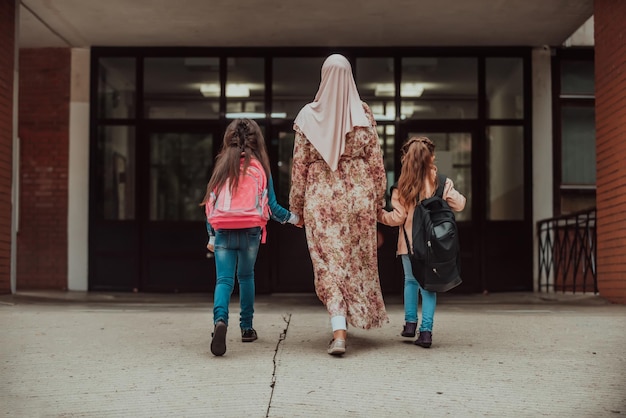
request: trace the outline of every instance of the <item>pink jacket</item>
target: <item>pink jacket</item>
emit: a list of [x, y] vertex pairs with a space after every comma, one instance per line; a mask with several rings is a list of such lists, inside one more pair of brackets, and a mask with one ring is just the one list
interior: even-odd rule
[[[409, 208], [400, 204], [398, 191], [394, 188], [391, 198], [391, 203], [393, 211], [389, 212], [381, 208], [378, 213], [378, 221], [383, 224], [390, 226], [394, 226], [405, 227], [410, 241], [412, 241], [411, 233], [413, 216], [416, 204], [412, 204]], [[459, 212], [465, 208], [466, 198], [454, 188], [453, 181], [447, 177], [444, 187], [443, 198], [449, 205], [452, 210]], [[408, 254], [404, 235], [400, 229], [398, 237], [397, 250], [396, 255]], [[434, 194], [435, 190], [426, 190], [428, 195]]]

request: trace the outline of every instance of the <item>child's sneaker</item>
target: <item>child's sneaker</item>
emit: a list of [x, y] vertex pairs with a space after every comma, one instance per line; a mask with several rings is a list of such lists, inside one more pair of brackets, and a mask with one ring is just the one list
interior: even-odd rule
[[403, 328], [403, 330], [401, 334], [403, 337], [407, 337], [411, 338], [415, 337], [416, 334], [417, 324], [416, 322], [406, 322]]
[[226, 344], [225, 339], [227, 330], [227, 326], [225, 322], [220, 320], [216, 322], [214, 330], [212, 334], [211, 349], [212, 354], [216, 356], [222, 356], [226, 351]]
[[242, 342], [251, 342], [257, 340], [258, 338], [256, 331], [252, 328], [248, 329], [243, 329], [241, 330], [242, 338]]
[[430, 348], [432, 344], [432, 332], [430, 331], [421, 331], [419, 334], [418, 339], [413, 343], [416, 345], [426, 348]]

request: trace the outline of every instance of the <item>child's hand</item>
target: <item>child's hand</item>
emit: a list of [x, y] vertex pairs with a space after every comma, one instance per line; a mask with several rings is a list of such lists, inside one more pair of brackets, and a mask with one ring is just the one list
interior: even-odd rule
[[214, 252], [214, 245], [210, 243], [208, 243], [207, 246], [207, 250], [212, 251], [210, 252]]

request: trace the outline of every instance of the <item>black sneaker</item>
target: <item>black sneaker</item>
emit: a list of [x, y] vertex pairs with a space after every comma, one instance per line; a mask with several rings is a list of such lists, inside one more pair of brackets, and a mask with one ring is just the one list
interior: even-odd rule
[[227, 329], [227, 325], [222, 321], [217, 321], [215, 325], [214, 332], [212, 333], [211, 350], [212, 354], [216, 356], [222, 356], [226, 351], [226, 344], [225, 340]]
[[242, 338], [242, 342], [251, 342], [257, 340], [258, 338], [256, 331], [252, 328], [250, 329], [245, 329], [247, 330], [242, 329], [241, 332]]
[[418, 338], [414, 343], [416, 345], [426, 348], [430, 348], [432, 344], [432, 335], [431, 331], [420, 331]]
[[403, 330], [401, 334], [403, 337], [407, 337], [411, 338], [415, 337], [416, 334], [417, 324], [416, 322], [406, 322], [403, 328]]

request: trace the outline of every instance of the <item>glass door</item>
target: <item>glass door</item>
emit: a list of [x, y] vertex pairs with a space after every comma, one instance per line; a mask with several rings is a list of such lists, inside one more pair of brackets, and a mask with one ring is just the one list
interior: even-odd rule
[[[463, 279], [463, 283], [452, 291], [460, 293], [473, 293], [481, 291], [483, 287], [479, 264], [481, 249], [480, 236], [477, 232], [477, 227], [480, 223], [480, 215], [476, 213], [475, 202], [477, 197], [475, 184], [478, 177], [474, 150], [477, 136], [473, 129], [446, 130], [436, 129], [419, 129], [415, 126], [408, 126], [402, 129], [397, 153], [400, 159], [399, 150], [408, 138], [416, 136], [424, 136], [430, 138], [435, 144], [436, 165], [439, 173], [444, 174], [454, 182], [454, 187], [467, 198], [467, 202], [463, 211], [455, 213], [459, 231], [461, 250], [461, 275]], [[397, 167], [399, 172], [401, 167]]]
[[[272, 286], [274, 292], [297, 292], [309, 293], [314, 292], [313, 280], [314, 276], [312, 264], [309, 253], [304, 228], [298, 228], [288, 224], [282, 225], [272, 221], [268, 223], [268, 242], [273, 257], [271, 258]], [[292, 159], [295, 136], [293, 129], [293, 123], [282, 123], [272, 126], [271, 141], [271, 151], [276, 157], [272, 156], [271, 160], [273, 165], [273, 177], [277, 200], [284, 208], [289, 208], [289, 197], [291, 178]]]
[[215, 148], [220, 142], [218, 133], [215, 129], [168, 126], [150, 129], [146, 134], [142, 149], [146, 156], [141, 160], [148, 163], [142, 171], [141, 210], [142, 214], [141, 237], [141, 290], [177, 292], [192, 291], [212, 291], [215, 283], [215, 267], [211, 254], [206, 251], [207, 238], [203, 208], [199, 206], [204, 196], [214, 160]]
[[412, 124], [402, 130], [400, 147], [407, 138], [414, 136], [427, 136], [435, 142], [436, 161], [439, 171], [452, 179], [456, 188], [468, 199], [463, 212], [456, 213], [461, 244], [462, 272], [463, 284], [452, 292], [469, 293], [513, 291], [532, 291], [532, 226], [529, 220], [530, 209], [528, 204], [530, 192], [526, 178], [528, 173], [523, 126], [490, 126], [482, 136], [470, 125], [463, 124], [456, 128], [429, 127], [426, 123], [421, 129]]

